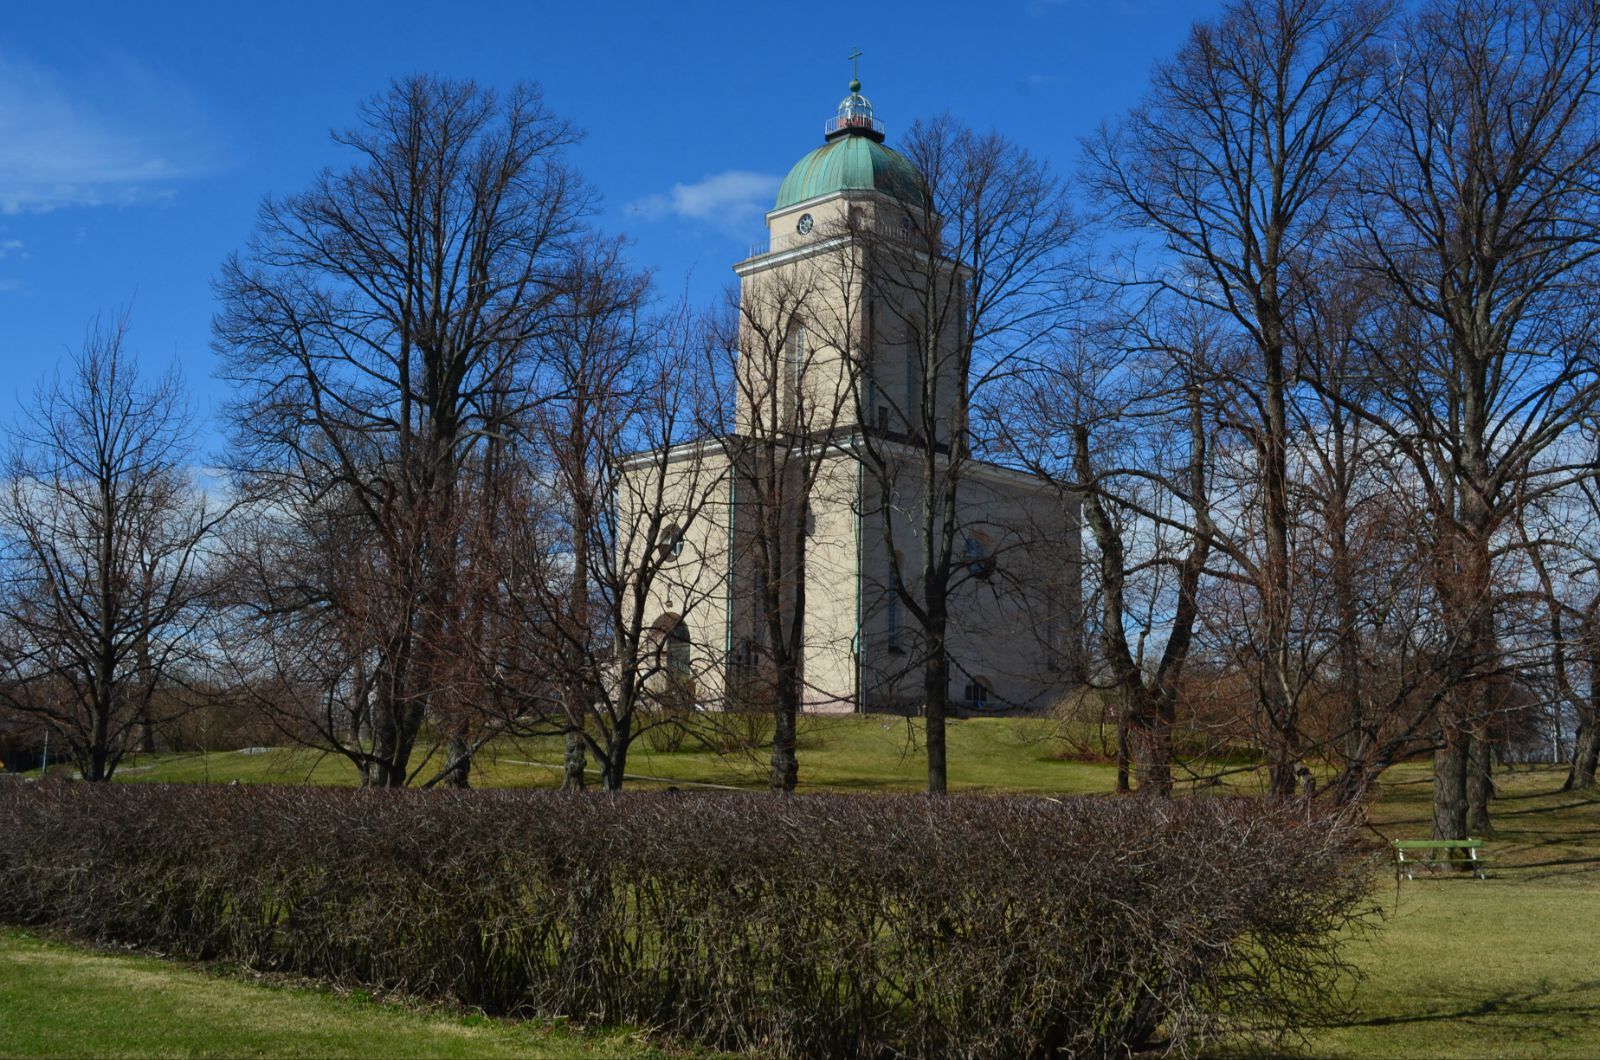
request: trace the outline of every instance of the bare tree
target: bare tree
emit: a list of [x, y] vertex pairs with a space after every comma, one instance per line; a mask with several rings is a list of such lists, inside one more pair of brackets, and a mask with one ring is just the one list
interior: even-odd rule
[[349, 170], [322, 173], [307, 192], [264, 203], [249, 251], [226, 262], [218, 287], [223, 306], [214, 329], [227, 376], [242, 393], [233, 407], [233, 469], [243, 491], [272, 499], [283, 513], [312, 511], [335, 499], [342, 514], [358, 521], [363, 554], [356, 641], [341, 648], [362, 673], [353, 708], [365, 715], [370, 741], [320, 738], [359, 765], [370, 783], [388, 787], [412, 780], [411, 754], [426, 719], [470, 717], [475, 700], [464, 642], [474, 636], [462, 537], [480, 523], [470, 507], [493, 494], [473, 480], [492, 464], [485, 451], [501, 427], [522, 414], [533, 341], [547, 325], [551, 304], [569, 276], [569, 247], [590, 204], [587, 193], [562, 159], [576, 134], [545, 108], [535, 87], [519, 85], [502, 98], [473, 84], [418, 76], [399, 81], [363, 106], [358, 126], [333, 138], [359, 159]]
[[773, 790], [792, 791], [798, 782], [797, 723], [809, 688], [806, 680], [808, 578], [826, 574], [807, 565], [819, 524], [814, 506], [842, 512], [850, 505], [836, 494], [840, 471], [853, 483], [855, 462], [848, 453], [859, 373], [859, 268], [843, 230], [816, 232], [817, 243], [839, 248], [775, 274], [763, 274], [749, 281], [722, 326], [716, 375], [732, 383], [733, 401], [716, 404], [720, 416], [710, 428], [721, 443], [730, 479], [732, 549], [730, 575], [754, 600], [752, 616], [729, 616], [735, 639], [725, 707], [731, 710], [769, 709], [775, 718], [769, 782]]
[[202, 628], [208, 611], [209, 547], [227, 508], [211, 504], [190, 479], [191, 417], [176, 373], [142, 385], [134, 356], [126, 349], [126, 317], [107, 324], [95, 322], [65, 375], [42, 387], [15, 435], [0, 499], [0, 701], [11, 710], [37, 717], [63, 738], [84, 779], [107, 782], [150, 723], [155, 696], [184, 686], [205, 668]]
[[1092, 622], [1098, 651], [1087, 673], [1088, 686], [1108, 692], [1117, 706], [1118, 791], [1130, 790], [1129, 766], [1141, 793], [1171, 795], [1179, 690], [1198, 626], [1202, 584], [1213, 541], [1208, 459], [1214, 420], [1208, 404], [1208, 330], [1194, 313], [1165, 314], [1148, 304], [1135, 307], [1134, 319], [1080, 329], [1044, 367], [1010, 390], [1012, 415], [1003, 433], [1029, 469], [1078, 499], [1095, 548], [1085, 564], [1091, 571], [1100, 614]]
[[[1520, 545], [1526, 552], [1538, 584], [1538, 603], [1544, 612], [1547, 655], [1548, 711], [1552, 730], [1550, 745], [1557, 759], [1566, 758], [1571, 764], [1562, 790], [1592, 789], [1600, 756], [1600, 591], [1595, 578], [1600, 572], [1600, 546], [1596, 546], [1596, 530], [1600, 515], [1600, 484], [1591, 479], [1577, 482], [1573, 488], [1519, 514]], [[1575, 722], [1570, 756], [1566, 754], [1563, 732], [1567, 715]]]
[[[954, 595], [966, 582], [989, 577], [988, 565], [970, 562], [958, 546], [973, 522], [968, 507], [976, 462], [999, 451], [998, 434], [982, 419], [986, 393], [1042, 357], [1045, 344], [1061, 323], [1070, 290], [1067, 253], [1078, 229], [1063, 184], [1044, 163], [996, 133], [976, 133], [947, 116], [914, 125], [901, 148], [920, 176], [923, 194], [901, 203], [886, 225], [865, 218], [853, 234], [864, 248], [861, 269], [874, 312], [865, 337], [871, 352], [856, 391], [857, 420], [872, 428], [861, 433], [857, 448], [875, 493], [896, 596], [917, 631], [925, 716], [929, 793], [943, 793], [947, 785], [945, 722], [949, 703], [951, 603]], [[908, 384], [904, 401], [876, 381], [893, 356], [906, 357]], [[903, 483], [919, 501], [903, 510], [893, 500]], [[902, 560], [897, 544], [903, 535], [916, 543], [915, 559]]]
[[[575, 790], [585, 786], [586, 734], [591, 713], [606, 700], [606, 645], [614, 643], [618, 616], [612, 606], [619, 597], [606, 575], [615, 569], [615, 542], [605, 530], [616, 517], [613, 476], [624, 457], [631, 413], [642, 410], [633, 389], [649, 382], [636, 373], [646, 353], [637, 315], [646, 289], [645, 278], [625, 269], [615, 244], [594, 247], [579, 259], [558, 322], [542, 340], [542, 387], [549, 399], [530, 419], [529, 434], [545, 456], [532, 462], [549, 468], [551, 481], [527, 498], [546, 497], [559, 530], [537, 552], [547, 557], [552, 539], [566, 545], [554, 553], [570, 564], [569, 571], [528, 570], [535, 582], [508, 584], [513, 601], [529, 590], [545, 611], [546, 650], [553, 653], [555, 680], [562, 702], [565, 744], [562, 787]], [[624, 707], [620, 717], [608, 712], [601, 719], [602, 763], [627, 756], [624, 735], [632, 730], [630, 711]], [[526, 569], [526, 557], [509, 556], [509, 570]], [[525, 510], [530, 530], [550, 523]], [[606, 768], [605, 777], [620, 783], [620, 772]]]
[[1436, 758], [1434, 832], [1457, 839], [1488, 827], [1490, 728], [1504, 659], [1496, 572], [1497, 538], [1511, 532], [1519, 508], [1593, 470], [1560, 444], [1596, 401], [1594, 258], [1600, 247], [1600, 209], [1593, 194], [1600, 168], [1595, 91], [1600, 74], [1600, 6], [1584, 0], [1450, 0], [1427, 6], [1406, 25], [1396, 82], [1383, 99], [1383, 123], [1364, 162], [1357, 254], [1406, 312], [1372, 348], [1386, 400], [1366, 413], [1405, 457], [1431, 515], [1434, 582], [1449, 635], [1446, 709]]
[[1291, 517], [1288, 478], [1293, 324], [1299, 299], [1292, 283], [1294, 264], [1325, 231], [1335, 180], [1366, 124], [1380, 66], [1378, 44], [1391, 4], [1326, 0], [1235, 0], [1215, 22], [1197, 24], [1175, 59], [1158, 67], [1147, 102], [1088, 143], [1087, 170], [1095, 189], [1124, 226], [1156, 235], [1165, 261], [1158, 281], [1179, 296], [1216, 311], [1235, 326], [1251, 357], [1242, 361], [1233, 423], [1254, 454], [1254, 514], [1240, 524], [1259, 528], [1259, 546], [1243, 540], [1231, 552], [1255, 588], [1258, 629], [1252, 631], [1251, 654], [1258, 656], [1257, 699], [1268, 732], [1272, 790], [1282, 796], [1296, 790], [1299, 748], [1299, 696], [1303, 682], [1292, 644]]
[[577, 259], [568, 292], [559, 301], [562, 321], [542, 338], [541, 405], [530, 416], [525, 439], [512, 447], [506, 466], [514, 481], [500, 544], [502, 621], [519, 650], [494, 656], [497, 677], [520, 705], [513, 732], [562, 732], [567, 739], [563, 784], [579, 788], [586, 758], [597, 761], [606, 790], [622, 788], [633, 744], [652, 728], [682, 727], [723, 658], [703, 637], [697, 645], [690, 630], [697, 608], [726, 585], [715, 573], [722, 556], [715, 529], [725, 503], [726, 478], [716, 442], [702, 437], [701, 372], [706, 362], [699, 327], [682, 309], [657, 319], [642, 316], [643, 278], [624, 267], [614, 244], [591, 249]]

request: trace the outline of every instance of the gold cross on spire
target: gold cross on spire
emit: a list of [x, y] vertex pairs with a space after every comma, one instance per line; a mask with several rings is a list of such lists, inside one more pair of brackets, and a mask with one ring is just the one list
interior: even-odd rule
[[859, 59], [863, 54], [857, 46], [848, 57], [852, 62], [853, 66], [853, 80], [859, 81]]

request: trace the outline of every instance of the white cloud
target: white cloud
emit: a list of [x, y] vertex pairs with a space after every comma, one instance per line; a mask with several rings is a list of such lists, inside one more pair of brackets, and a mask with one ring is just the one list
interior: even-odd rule
[[628, 211], [652, 220], [676, 217], [713, 224], [717, 227], [732, 230], [745, 228], [770, 207], [781, 181], [780, 177], [744, 170], [730, 170], [708, 176], [693, 184], [675, 184], [668, 192], [649, 195], [628, 205]]
[[0, 239], [0, 260], [4, 260], [9, 256], [17, 256], [25, 259], [27, 256], [25, 252], [25, 244], [20, 239]]
[[174, 183], [209, 169], [192, 143], [197, 107], [185, 96], [126, 61], [101, 64], [93, 82], [69, 82], [46, 69], [0, 55], [0, 214], [37, 213], [68, 207], [125, 203], [170, 195]]

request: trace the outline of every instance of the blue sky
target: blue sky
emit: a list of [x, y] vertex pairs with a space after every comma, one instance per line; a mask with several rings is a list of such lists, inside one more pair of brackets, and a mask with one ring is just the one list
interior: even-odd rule
[[132, 344], [152, 370], [178, 363], [206, 417], [225, 399], [207, 342], [214, 305], [210, 284], [223, 258], [247, 239], [262, 195], [299, 191], [322, 166], [345, 163], [327, 131], [351, 124], [358, 102], [407, 72], [428, 71], [499, 86], [524, 78], [542, 84], [549, 107], [587, 132], [572, 160], [603, 198], [599, 227], [631, 238], [633, 260], [655, 271], [659, 293], [708, 305], [731, 278], [729, 266], [764, 236], [761, 217], [788, 166], [821, 141], [821, 126], [847, 88], [850, 50], [860, 47], [863, 88], [888, 126], [890, 146], [914, 117], [947, 111], [973, 126], [998, 128], [1067, 172], [1076, 164], [1078, 139], [1138, 101], [1153, 62], [1174, 52], [1192, 20], [1214, 13], [1216, 0], [969, 0], [965, 2], [760, 4], [564, 2], [426, 4], [405, 2], [123, 3], [10, 3], [0, 41], [0, 423], [82, 336], [92, 316], [132, 306]]

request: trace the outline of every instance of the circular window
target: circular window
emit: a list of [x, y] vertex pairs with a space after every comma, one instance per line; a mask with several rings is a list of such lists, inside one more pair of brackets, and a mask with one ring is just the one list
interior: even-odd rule
[[969, 574], [981, 580], [988, 580], [995, 571], [996, 563], [992, 548], [983, 534], [974, 534], [966, 537], [963, 549], [963, 561], [967, 566]]
[[664, 560], [676, 560], [682, 555], [684, 547], [683, 532], [676, 524], [667, 526], [662, 534], [658, 548], [659, 555]]

